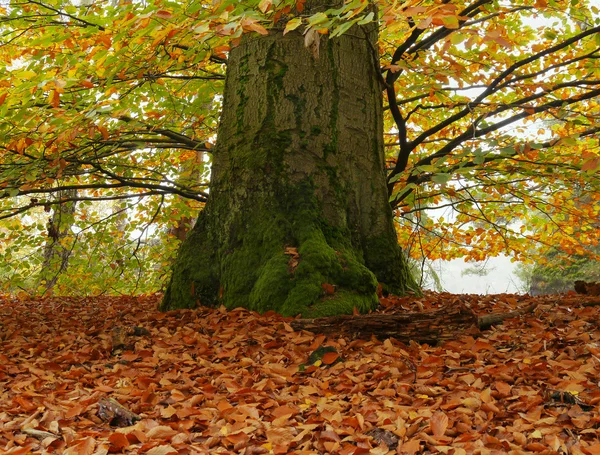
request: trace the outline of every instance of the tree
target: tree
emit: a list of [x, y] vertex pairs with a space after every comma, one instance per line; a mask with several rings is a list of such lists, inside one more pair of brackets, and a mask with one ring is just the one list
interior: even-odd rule
[[73, 200], [71, 202], [55, 205], [54, 211], [47, 224], [47, 238], [44, 250], [43, 261], [40, 276], [41, 283], [47, 290], [51, 290], [55, 285], [60, 274], [67, 268], [70, 254], [72, 250], [69, 244], [69, 236], [76, 207], [76, 198], [77, 194], [76, 190], [69, 190], [58, 193], [58, 197]]
[[[599, 21], [597, 8], [585, 1], [515, 0], [500, 4], [490, 0], [441, 2], [381, 3], [377, 9], [359, 0], [343, 3], [262, 0], [245, 4], [226, 0], [212, 3], [184, 2], [145, 5], [136, 3], [75, 5], [68, 2], [13, 2], [4, 12], [2, 27], [4, 77], [0, 84], [0, 135], [4, 153], [0, 177], [5, 191], [3, 216], [14, 216], [47, 203], [46, 194], [75, 189], [82, 198], [112, 199], [167, 198], [167, 207], [179, 196], [206, 206], [180, 254], [163, 308], [219, 303], [306, 315], [369, 310], [376, 304], [377, 280], [396, 293], [415, 289], [398, 246], [388, 199], [395, 217], [400, 245], [427, 256], [479, 259], [506, 251], [518, 258], [527, 257], [533, 246], [559, 244], [567, 254], [589, 251], [598, 238], [589, 220], [598, 216], [598, 170]], [[187, 186], [175, 177], [186, 157], [199, 151], [213, 155], [210, 192], [206, 180]], [[424, 216], [424, 209], [452, 207], [457, 215], [449, 220]], [[218, 116], [222, 116], [217, 141], [213, 147]]]
[[[164, 302], [163, 308], [195, 306], [196, 302], [212, 306], [221, 299], [230, 307], [245, 306], [261, 312], [271, 309], [287, 315], [306, 314], [329, 315], [358, 309], [365, 312], [377, 305], [377, 282], [381, 282], [397, 293], [416, 289], [396, 240], [385, 182], [384, 168], [382, 99], [377, 55], [373, 55], [376, 43], [376, 28], [371, 24], [356, 27], [337, 39], [321, 38], [316, 30], [305, 38], [300, 33], [277, 31], [262, 36], [248, 35], [230, 52], [220, 128], [213, 160], [210, 198], [192, 234], [182, 246]], [[317, 1], [308, 14], [315, 14], [327, 5]], [[304, 45], [307, 39], [314, 40], [309, 48]]]

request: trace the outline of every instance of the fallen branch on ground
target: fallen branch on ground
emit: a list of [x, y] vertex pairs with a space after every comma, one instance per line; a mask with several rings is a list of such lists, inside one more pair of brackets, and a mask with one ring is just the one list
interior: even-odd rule
[[447, 340], [454, 339], [459, 335], [478, 335], [480, 331], [487, 329], [494, 325], [502, 323], [505, 319], [518, 317], [524, 314], [533, 312], [537, 305], [535, 303], [521, 309], [505, 313], [497, 313], [481, 316], [477, 316], [469, 307], [458, 305], [451, 308], [443, 308], [434, 312], [420, 313], [383, 314], [349, 315], [310, 319], [296, 319], [290, 325], [296, 330], [306, 330], [315, 333], [345, 335], [354, 338], [369, 339], [373, 336], [381, 339], [392, 338], [408, 344], [411, 340], [420, 343], [434, 344]]

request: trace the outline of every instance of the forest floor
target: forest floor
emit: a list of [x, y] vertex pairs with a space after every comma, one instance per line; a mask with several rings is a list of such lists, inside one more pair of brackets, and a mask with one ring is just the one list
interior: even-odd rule
[[[205, 309], [160, 313], [156, 309], [160, 296], [79, 298], [50, 298], [42, 300], [0, 299], [0, 454], [54, 453], [73, 454], [139, 453], [148, 455], [207, 453], [276, 454], [432, 454], [600, 454], [600, 305], [594, 305], [595, 298], [572, 294], [534, 298], [514, 295], [477, 296], [428, 293], [422, 298], [386, 299], [383, 313], [429, 311], [460, 304], [470, 306], [478, 315], [510, 311], [538, 302], [535, 311], [482, 332], [479, 337], [457, 334], [456, 339], [437, 346], [400, 343], [394, 340], [354, 340], [294, 331], [288, 319], [241, 310]], [[308, 357], [321, 345], [333, 348], [311, 367]]]

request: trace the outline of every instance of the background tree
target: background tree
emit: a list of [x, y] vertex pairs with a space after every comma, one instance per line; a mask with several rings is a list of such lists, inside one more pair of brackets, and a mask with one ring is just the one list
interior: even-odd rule
[[[273, 39], [284, 31], [313, 46], [353, 32], [352, 26], [369, 26], [379, 19], [379, 39], [371, 58], [379, 57], [383, 69], [372, 76], [386, 90], [387, 186], [396, 215], [399, 243], [417, 257], [479, 259], [505, 251], [518, 259], [543, 257], [545, 247], [556, 246], [565, 257], [584, 253], [593, 259], [598, 229], [590, 222], [598, 216], [598, 166], [599, 24], [597, 7], [587, 1], [435, 2], [380, 3], [377, 15], [363, 2], [357, 0], [318, 12], [303, 2], [261, 0], [242, 4], [227, 0], [220, 2], [186, 2], [151, 4], [95, 2], [78, 6], [65, 1], [9, 3], [0, 13], [1, 40], [0, 123], [2, 217], [19, 216], [51, 202], [50, 193], [77, 189], [79, 199], [137, 201], [146, 197], [155, 208], [179, 207], [169, 213], [198, 210], [208, 199], [206, 179], [189, 187], [177, 182], [177, 173], [186, 151], [211, 153], [222, 100], [222, 83], [230, 50], [245, 32]], [[157, 235], [167, 230], [162, 214], [148, 216]], [[453, 217], [424, 216], [424, 210], [452, 207]], [[13, 243], [3, 253], [23, 239], [12, 229], [2, 231]], [[20, 222], [38, 232], [37, 223], [24, 218]], [[206, 176], [208, 163], [202, 162], [200, 172]], [[178, 198], [194, 202], [185, 205]]]
[[[77, 194], [77, 190], [66, 190], [56, 194], [58, 202], [55, 206], [51, 217], [49, 217], [47, 224], [47, 239], [44, 247], [43, 260], [41, 268], [40, 277], [41, 285], [50, 290], [55, 286], [60, 274], [66, 270], [72, 250], [72, 240], [71, 229], [73, 224], [76, 207]], [[62, 202], [61, 199], [70, 200], [69, 202]]]

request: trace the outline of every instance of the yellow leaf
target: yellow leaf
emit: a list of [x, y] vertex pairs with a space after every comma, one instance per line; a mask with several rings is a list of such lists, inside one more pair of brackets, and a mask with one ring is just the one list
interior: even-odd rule
[[283, 32], [283, 36], [284, 35], [291, 31], [296, 29], [296, 28], [302, 24], [302, 19], [300, 18], [294, 18], [287, 23], [285, 28]]
[[37, 75], [37, 73], [33, 71], [26, 70], [19, 73], [20, 80], [21, 79], [23, 79], [28, 80], [32, 78]]
[[272, 4], [272, 0], [261, 0], [258, 6], [261, 12], [265, 13], [268, 11]]

